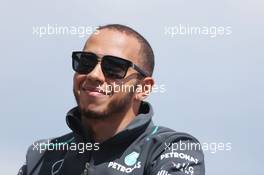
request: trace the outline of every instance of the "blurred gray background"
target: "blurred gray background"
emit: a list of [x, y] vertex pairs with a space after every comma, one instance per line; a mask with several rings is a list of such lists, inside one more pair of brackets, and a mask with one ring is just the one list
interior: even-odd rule
[[[59, 0], [33, 1], [34, 0], [18, 1], [11, 0], [7, 1], [1, 0], [0, 11], [1, 64], [0, 73], [1, 86], [0, 97], [0, 113], [1, 119], [0, 134], [1, 138], [0, 151], [0, 164], [1, 174], [8, 175], [16, 174], [18, 170], [25, 160], [25, 154], [28, 146], [35, 140], [62, 135], [70, 131], [65, 122], [65, 113], [76, 104], [72, 92], [71, 50], [81, 50], [85, 41], [88, 36], [82, 37], [75, 35], [52, 35], [40, 37], [33, 33], [33, 27], [50, 25], [65, 26], [95, 26], [113, 23], [118, 23], [128, 25], [138, 31], [149, 40], [154, 50], [156, 58], [156, 64], [154, 76], [157, 84], [165, 84], [166, 92], [152, 94], [148, 100], [153, 104], [155, 113], [154, 120], [156, 124], [168, 126], [178, 131], [189, 132], [202, 142], [211, 143], [218, 142], [231, 143], [232, 151], [219, 151], [215, 153], [205, 151], [206, 175], [258, 175], [262, 173], [263, 156], [262, 149], [264, 145], [263, 137], [264, 93], [264, 58], [263, 54], [264, 28], [263, 19], [264, 15], [264, 1], [258, 0], [225, 0], [219, 1], [203, 0], [199, 1], [189, 0], [148, 0], [142, 1], [138, 0], [128, 1], [120, 0], [104, 1], [100, 0], [92, 1], [77, 0], [71, 2]], [[180, 24], [194, 26], [230, 26], [232, 34], [214, 37], [203, 35], [186, 36], [182, 35], [171, 37], [165, 34], [165, 26], [176, 26]]]

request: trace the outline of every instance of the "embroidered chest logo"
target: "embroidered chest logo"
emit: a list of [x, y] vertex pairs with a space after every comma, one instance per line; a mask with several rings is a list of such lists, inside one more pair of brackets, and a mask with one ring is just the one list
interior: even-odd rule
[[135, 164], [137, 161], [138, 156], [139, 158], [139, 153], [135, 152], [134, 152], [130, 153], [130, 154], [126, 156], [124, 161], [127, 166], [131, 166]]
[[119, 164], [121, 163], [113, 162], [109, 162], [108, 167], [109, 168], [111, 168], [124, 173], [130, 173], [134, 171], [136, 169], [142, 168], [141, 167], [141, 163], [142, 162], [138, 161], [137, 160], [139, 156], [139, 153], [138, 153], [134, 151], [134, 152], [131, 153], [125, 157], [124, 161], [125, 165]]

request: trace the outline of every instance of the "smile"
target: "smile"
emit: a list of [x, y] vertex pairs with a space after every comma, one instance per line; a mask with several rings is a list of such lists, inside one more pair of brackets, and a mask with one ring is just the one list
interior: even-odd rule
[[88, 94], [90, 96], [99, 97], [108, 96], [109, 94], [103, 90], [98, 88], [99, 87], [85, 87], [81, 89]]

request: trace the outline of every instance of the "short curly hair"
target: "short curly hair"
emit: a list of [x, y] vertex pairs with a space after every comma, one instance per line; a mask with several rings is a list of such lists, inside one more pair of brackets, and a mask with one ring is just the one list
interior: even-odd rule
[[97, 30], [107, 29], [116, 30], [123, 33], [123, 32], [128, 35], [130, 35], [134, 37], [138, 40], [141, 45], [140, 54], [142, 55], [142, 59], [140, 61], [141, 67], [151, 76], [152, 76], [154, 68], [155, 63], [154, 58], [154, 53], [149, 43], [143, 36], [133, 29], [127, 26], [119, 24], [107, 24], [109, 25], [99, 26]]

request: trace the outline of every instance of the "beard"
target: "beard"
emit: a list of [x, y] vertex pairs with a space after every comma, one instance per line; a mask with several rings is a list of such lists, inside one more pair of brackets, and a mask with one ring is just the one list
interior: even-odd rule
[[78, 96], [76, 91], [74, 90], [73, 90], [75, 98], [76, 101], [79, 107], [80, 112], [82, 117], [85, 117], [86, 119], [101, 120], [105, 120], [111, 117], [112, 116], [116, 116], [116, 114], [121, 114], [127, 110], [128, 110], [129, 106], [131, 105], [134, 92], [129, 92], [123, 95], [124, 96], [120, 99], [116, 99], [112, 100], [104, 110], [99, 112], [89, 109], [87, 109], [80, 107]]

